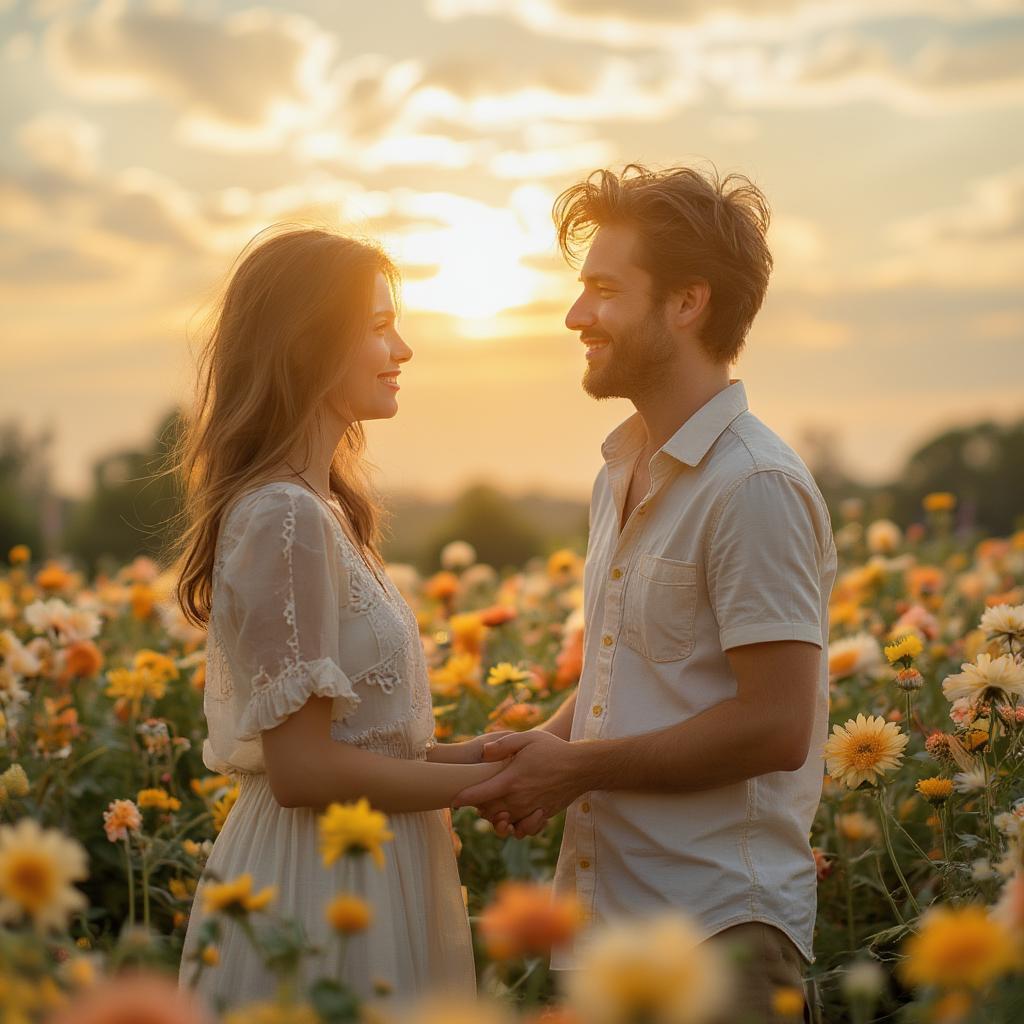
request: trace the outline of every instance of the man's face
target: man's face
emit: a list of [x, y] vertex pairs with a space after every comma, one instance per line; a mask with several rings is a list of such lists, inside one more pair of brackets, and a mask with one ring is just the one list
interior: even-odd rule
[[565, 317], [566, 327], [578, 333], [586, 348], [587, 365], [582, 382], [585, 392], [596, 398], [620, 397], [631, 398], [657, 387], [664, 378], [664, 368], [676, 358], [678, 346], [667, 326], [665, 304], [652, 299], [653, 282], [649, 274], [633, 261], [636, 239], [635, 228], [611, 225], [599, 228], [579, 275], [584, 289]]

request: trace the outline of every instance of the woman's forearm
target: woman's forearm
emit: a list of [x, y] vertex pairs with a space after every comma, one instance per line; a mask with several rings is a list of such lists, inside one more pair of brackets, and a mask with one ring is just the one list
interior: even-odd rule
[[463, 789], [496, 775], [504, 766], [504, 762], [492, 764], [459, 764], [395, 758], [363, 750], [341, 742], [331, 741], [330, 748], [310, 755], [305, 764], [296, 764], [283, 788], [286, 805], [321, 809], [333, 802], [346, 802], [365, 797], [375, 809], [388, 813], [423, 811], [449, 807], [455, 795]]

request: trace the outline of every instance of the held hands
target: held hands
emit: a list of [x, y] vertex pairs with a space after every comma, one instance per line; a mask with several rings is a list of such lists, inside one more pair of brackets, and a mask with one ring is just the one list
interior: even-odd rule
[[587, 788], [580, 781], [579, 751], [574, 745], [541, 729], [521, 733], [512, 733], [496, 739], [492, 734], [477, 738], [485, 740], [481, 753], [485, 762], [496, 762], [511, 757], [511, 761], [505, 769], [490, 779], [461, 791], [452, 802], [454, 807], [475, 805], [480, 815], [491, 821], [499, 835], [504, 836], [514, 833], [519, 838], [539, 832], [550, 817], [560, 812]]

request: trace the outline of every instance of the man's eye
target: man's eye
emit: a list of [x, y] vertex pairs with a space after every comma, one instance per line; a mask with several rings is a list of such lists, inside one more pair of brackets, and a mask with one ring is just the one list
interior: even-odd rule
[[598, 291], [601, 298], [607, 298], [611, 297], [614, 293], [614, 291], [610, 289], [599, 288]]

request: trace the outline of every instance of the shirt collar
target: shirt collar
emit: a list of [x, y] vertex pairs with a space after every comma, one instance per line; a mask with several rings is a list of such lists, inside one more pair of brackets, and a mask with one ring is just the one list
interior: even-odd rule
[[[713, 397], [692, 415], [660, 449], [678, 461], [690, 466], [697, 466], [732, 421], [749, 409], [742, 380], [730, 380], [729, 385]], [[606, 462], [610, 463], [634, 453], [644, 443], [645, 431], [639, 413], [634, 413], [608, 435], [601, 449]]]

